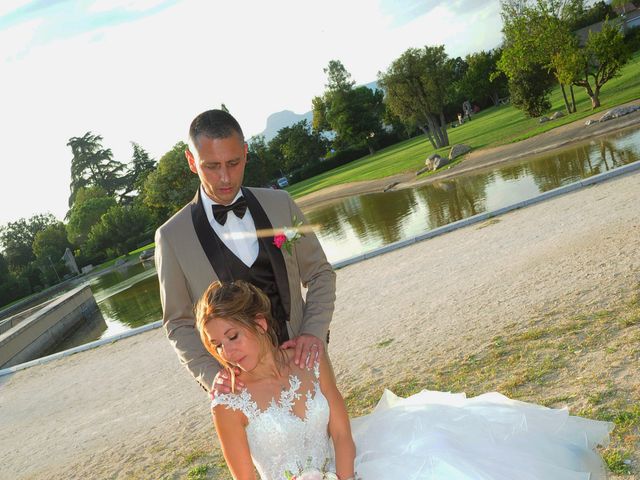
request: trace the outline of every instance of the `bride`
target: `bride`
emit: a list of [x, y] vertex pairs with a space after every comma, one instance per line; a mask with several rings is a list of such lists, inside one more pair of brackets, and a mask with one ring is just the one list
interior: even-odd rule
[[[469, 399], [463, 395], [425, 391], [404, 399], [386, 391], [372, 414], [350, 421], [328, 358], [323, 354], [312, 369], [296, 366], [291, 350], [280, 350], [270, 319], [269, 299], [250, 283], [238, 281], [233, 283], [213, 282], [196, 307], [197, 327], [205, 347], [231, 375], [232, 393], [215, 395], [212, 404], [215, 426], [228, 467], [236, 480], [253, 480], [257, 469], [262, 480], [280, 480], [307, 473], [303, 478], [326, 478], [374, 480], [398, 479], [497, 480], [592, 480], [606, 479], [606, 469], [594, 447], [606, 444], [611, 424], [570, 416], [565, 409], [551, 409], [510, 399], [493, 392]], [[235, 389], [234, 371], [240, 370], [245, 389]]]

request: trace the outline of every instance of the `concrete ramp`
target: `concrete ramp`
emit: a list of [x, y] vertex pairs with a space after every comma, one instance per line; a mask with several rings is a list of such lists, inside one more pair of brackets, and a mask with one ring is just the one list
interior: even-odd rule
[[43, 354], [65, 338], [83, 323], [89, 321], [94, 313], [98, 308], [92, 292], [88, 285], [84, 285], [64, 294], [22, 320], [17, 324], [0, 335], [0, 368], [5, 368], [35, 359]]

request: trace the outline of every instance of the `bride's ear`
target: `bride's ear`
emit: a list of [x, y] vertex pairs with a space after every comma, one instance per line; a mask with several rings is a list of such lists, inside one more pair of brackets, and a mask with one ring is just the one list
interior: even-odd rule
[[259, 328], [264, 333], [266, 333], [268, 328], [267, 320], [263, 314], [256, 314], [255, 321]]

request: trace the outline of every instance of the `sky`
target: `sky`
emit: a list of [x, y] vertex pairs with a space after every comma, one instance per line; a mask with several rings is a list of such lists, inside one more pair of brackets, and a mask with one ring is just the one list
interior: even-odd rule
[[112, 149], [116, 161], [129, 162], [132, 155], [131, 140], [138, 143], [157, 159], [186, 137], [190, 121], [201, 112], [225, 104], [242, 125], [246, 138], [264, 131], [268, 115], [287, 109], [301, 114], [310, 110], [312, 97], [323, 94], [326, 76], [323, 70], [331, 59], [340, 59], [358, 85], [371, 82], [408, 48], [442, 44], [451, 57], [497, 47], [502, 39], [498, 0], [158, 0], [0, 0], [0, 225], [41, 213], [51, 213], [62, 221], [68, 209], [71, 154], [67, 140], [90, 131], [103, 137], [103, 147]]

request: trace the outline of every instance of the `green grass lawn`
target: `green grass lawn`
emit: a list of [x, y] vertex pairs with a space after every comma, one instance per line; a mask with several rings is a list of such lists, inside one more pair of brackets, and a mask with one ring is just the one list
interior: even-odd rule
[[[475, 149], [516, 142], [586, 117], [596, 112], [608, 110], [615, 106], [640, 98], [640, 52], [637, 52], [623, 70], [621, 75], [605, 84], [600, 96], [601, 107], [592, 111], [590, 99], [583, 88], [574, 88], [578, 112], [541, 125], [537, 119], [528, 118], [524, 113], [509, 105], [489, 108], [475, 115], [472, 121], [457, 128], [448, 130], [450, 144], [464, 143]], [[425, 136], [419, 136], [386, 148], [381, 151], [293, 185], [286, 189], [295, 197], [299, 197], [332, 186], [344, 183], [378, 179], [401, 173], [417, 170], [423, 166], [425, 158], [435, 152], [443, 156], [448, 155], [449, 147], [434, 150]], [[551, 94], [552, 111], [560, 110], [566, 113], [560, 88], [558, 86]]]

